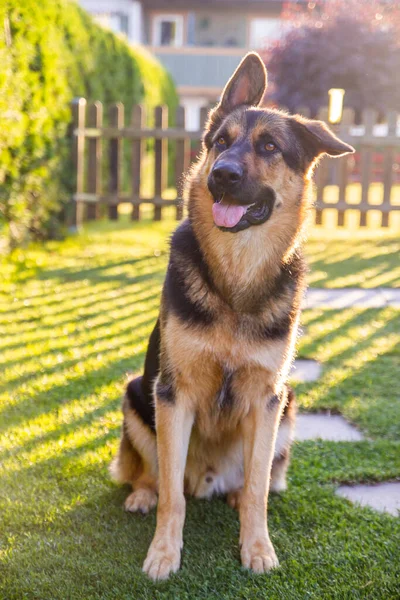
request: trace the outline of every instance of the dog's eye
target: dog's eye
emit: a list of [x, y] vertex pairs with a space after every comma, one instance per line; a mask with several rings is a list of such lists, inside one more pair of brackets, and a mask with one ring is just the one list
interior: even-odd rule
[[226, 145], [226, 141], [224, 137], [222, 136], [220, 136], [217, 141], [217, 144], [221, 146], [225, 146]]
[[270, 142], [267, 142], [264, 147], [267, 152], [272, 152], [276, 150], [276, 145], [274, 143]]

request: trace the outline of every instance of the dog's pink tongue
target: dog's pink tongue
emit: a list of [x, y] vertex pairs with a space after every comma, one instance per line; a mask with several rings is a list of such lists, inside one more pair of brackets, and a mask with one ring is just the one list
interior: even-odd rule
[[240, 220], [246, 211], [246, 207], [222, 202], [214, 203], [212, 208], [213, 216], [214, 221], [217, 226], [230, 228], [235, 226]]

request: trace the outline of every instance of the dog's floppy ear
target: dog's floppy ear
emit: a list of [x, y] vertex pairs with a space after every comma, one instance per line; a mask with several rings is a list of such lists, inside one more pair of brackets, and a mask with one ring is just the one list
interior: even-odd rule
[[328, 154], [329, 156], [336, 157], [355, 152], [353, 147], [339, 139], [329, 128], [323, 121], [306, 119], [297, 115], [293, 121], [296, 134], [308, 156], [312, 160], [323, 154]]
[[221, 124], [224, 117], [237, 107], [242, 106], [258, 106], [262, 100], [267, 86], [267, 74], [265, 66], [260, 57], [257, 53], [251, 52], [245, 56], [224, 88], [219, 104], [210, 112], [205, 132], [204, 141], [206, 147], [211, 149], [211, 141], [214, 134]]
[[267, 71], [261, 58], [257, 53], [251, 52], [244, 57], [225, 87], [222, 94], [219, 107], [225, 114], [242, 105], [258, 106], [262, 100], [266, 90], [267, 84]]

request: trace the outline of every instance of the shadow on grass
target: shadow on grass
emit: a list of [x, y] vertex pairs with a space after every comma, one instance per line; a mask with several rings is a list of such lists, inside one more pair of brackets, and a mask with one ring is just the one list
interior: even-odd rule
[[[381, 275], [385, 274], [385, 280], [383, 285], [390, 285], [396, 282], [399, 283], [399, 272], [390, 277], [391, 272], [398, 268], [399, 264], [398, 260], [400, 249], [398, 241], [394, 238], [391, 240], [373, 240], [373, 248], [377, 252], [371, 256], [370, 249], [365, 249], [366, 241], [360, 241], [361, 249], [359, 249], [355, 246], [345, 250], [341, 254], [340, 245], [346, 242], [337, 241], [338, 247], [327, 252], [325, 249], [313, 252], [313, 260], [310, 261], [311, 271], [320, 272], [325, 274], [313, 279], [312, 287], [324, 286], [326, 283], [331, 282], [338, 278], [349, 278], [353, 275], [365, 272], [365, 277], [363, 281], [364, 286], [368, 287], [369, 280], [373, 281], [378, 274]], [[344, 287], [351, 287], [352, 284], [350, 280]], [[380, 250], [385, 248], [385, 253]]]
[[[47, 303], [46, 306], [46, 313], [42, 313], [32, 316], [32, 311], [41, 311], [44, 307], [37, 306], [18, 311], [17, 315], [13, 316], [13, 322], [17, 324], [29, 324], [33, 319], [36, 321], [43, 319], [47, 319], [68, 314], [76, 309], [82, 310], [100, 303], [105, 302], [115, 303], [118, 308], [118, 300], [126, 296], [132, 296], [132, 301], [135, 296], [141, 296], [144, 291], [152, 289], [161, 283], [162, 280], [156, 271], [139, 276], [133, 281], [122, 288], [125, 291], [121, 292], [121, 288], [116, 287], [106, 291], [91, 286], [91, 293], [85, 294], [75, 294], [73, 297], [63, 298], [63, 304], [75, 303], [71, 306], [65, 308], [58, 302], [58, 310], [51, 310], [47, 311]], [[107, 293], [112, 294], [118, 291], [118, 298], [112, 297], [107, 299]], [[141, 285], [138, 290], [135, 289], [137, 284], [150, 283], [146, 286]], [[100, 297], [103, 293], [106, 297], [105, 299]], [[60, 321], [61, 325], [64, 322]]]
[[[0, 413], [0, 418], [2, 422], [0, 426], [0, 432], [4, 432], [22, 423], [27, 420], [36, 418], [66, 405], [69, 401], [82, 399], [96, 392], [96, 386], [105, 385], [119, 380], [134, 369], [138, 369], [144, 358], [144, 351], [131, 357], [127, 357], [110, 363], [97, 369], [93, 369], [81, 376], [72, 378], [64, 383], [52, 386], [51, 389], [34, 394], [10, 406], [4, 408]], [[60, 371], [64, 371], [61, 366]]]
[[[83, 416], [58, 426], [55, 429], [34, 437], [25, 442], [14, 447], [0, 452], [1, 460], [6, 460], [14, 456], [18, 456], [21, 452], [26, 453], [33, 450], [42, 444], [63, 439], [72, 434], [85, 425], [89, 425], [100, 420], [109, 412], [116, 409], [121, 405], [122, 397], [117, 396], [110, 399], [99, 407], [94, 408], [87, 410]], [[62, 451], [62, 459], [58, 452], [56, 459], [61, 467], [63, 463], [67, 465], [70, 459], [70, 456], [75, 455], [78, 449], [80, 453], [85, 449], [94, 449], [97, 447], [96, 443], [100, 440], [106, 441], [116, 436], [114, 428], [107, 438], [97, 438], [97, 442], [89, 442], [85, 445], [78, 445], [66, 451]], [[27, 465], [26, 469], [34, 470], [37, 466], [40, 470], [43, 465], [43, 461], [39, 460], [33, 465]], [[52, 456], [45, 459], [47, 464], [51, 466]], [[121, 421], [116, 428], [120, 428], [122, 421], [122, 412], [121, 414]], [[11, 468], [8, 472], [13, 472]]]
[[[159, 257], [154, 257], [154, 255], [148, 255], [135, 259], [118, 260], [116, 261], [108, 260], [104, 264], [88, 268], [72, 267], [67, 267], [52, 269], [47, 269], [40, 272], [39, 279], [43, 280], [56, 279], [61, 282], [78, 281], [84, 280], [93, 283], [113, 281], [117, 281], [121, 283], [135, 283], [142, 280], [143, 276], [146, 280], [146, 275], [140, 275], [136, 269], [136, 274], [132, 275], [125, 273], [106, 273], [114, 269], [128, 267], [134, 267], [145, 263], [147, 267], [152, 266], [157, 266], [157, 271], [165, 267], [165, 260]], [[83, 264], [87, 263], [86, 256]]]
[[[347, 337], [353, 342], [346, 349], [333, 355], [331, 362], [335, 362], [339, 361], [343, 363], [354, 355], [371, 346], [372, 342], [378, 338], [385, 338], [386, 334], [398, 334], [399, 317], [396, 313], [391, 319], [387, 319], [383, 325], [374, 325], [374, 332], [359, 339], [355, 339], [348, 334], [352, 328], [367, 325], [376, 320], [376, 315], [387, 312], [387, 307], [380, 309], [365, 309], [354, 316], [349, 315], [349, 317], [344, 324], [342, 323], [339, 330], [336, 329], [330, 332], [316, 336], [307, 344], [302, 344], [302, 355], [308, 356], [312, 355], [318, 356], [318, 345], [321, 343], [327, 345], [334, 342], [338, 336], [343, 337]], [[328, 321], [333, 317], [336, 311], [328, 310], [321, 318], [321, 322]], [[400, 340], [395, 344], [389, 354], [394, 354], [400, 347]], [[320, 322], [320, 318], [313, 322]], [[389, 353], [385, 352], [383, 356]]]
[[[133, 336], [136, 327], [142, 327], [156, 320], [155, 316], [148, 320], [139, 319], [134, 324], [134, 328], [132, 328], [132, 323], [127, 327], [118, 329], [118, 332], [104, 334], [102, 330], [107, 330], [117, 322], [115, 318], [103, 320], [97, 325], [88, 327], [93, 335], [88, 336], [83, 343], [74, 343], [73, 337], [79, 335], [85, 331], [85, 324], [88, 320], [104, 315], [104, 310], [87, 314], [56, 323], [59, 328], [78, 321], [79, 325], [74, 332], [69, 332], [60, 336], [67, 344], [56, 345], [51, 347], [47, 352], [40, 351], [39, 347], [37, 352], [13, 359], [0, 361], [2, 369], [10, 368], [15, 365], [21, 366], [25, 363], [30, 361], [37, 356], [43, 358], [49, 355], [70, 349], [77, 349], [102, 340], [117, 338], [123, 334], [130, 331]], [[140, 300], [149, 303], [149, 307], [153, 311], [158, 307], [159, 291]], [[36, 337], [29, 340], [29, 345], [45, 342], [49, 341], [49, 335]], [[22, 343], [18, 344], [11, 344], [3, 347], [4, 350], [16, 350], [20, 348], [25, 348], [27, 344]], [[133, 309], [128, 318], [125, 316], [120, 320], [125, 321], [137, 318], [141, 313]], [[36, 375], [39, 366], [39, 375], [51, 367], [42, 366], [43, 360], [38, 360], [38, 365], [36, 368]], [[8, 383], [3, 386], [4, 389], [11, 389], [12, 381], [16, 381], [21, 378], [8, 379]], [[40, 325], [40, 331], [54, 329], [54, 325]], [[22, 376], [21, 380], [27, 380], [29, 374]], [[96, 330], [99, 330], [99, 334], [95, 334]], [[126, 301], [123, 306], [126, 308]], [[138, 341], [142, 340], [139, 336]]]
[[[115, 351], [115, 347], [108, 349], [102, 349], [96, 348], [91, 351], [86, 351], [84, 355], [80, 355], [76, 358], [63, 360], [62, 362], [49, 366], [42, 366], [39, 361], [32, 371], [18, 377], [11, 378], [2, 386], [0, 386], [0, 393], [4, 391], [10, 392], [27, 382], [34, 382], [34, 380], [41, 377], [64, 372], [81, 363], [82, 361], [101, 354], [102, 357], [107, 357], [107, 354]], [[126, 343], [131, 343], [133, 334], [131, 325], [128, 327], [119, 329], [118, 334], [110, 333], [107, 335], [100, 335], [95, 337], [96, 342], [127, 337]], [[142, 329], [147, 328], [156, 322], [156, 317], [151, 318], [135, 323], [135, 327]], [[42, 353], [41, 357], [56, 355], [60, 352], [59, 348], [55, 348], [46, 353]], [[141, 335], [135, 336], [134, 340], [136, 344], [144, 341], [148, 336], [147, 332], [145, 335]], [[91, 342], [86, 342], [81, 344], [73, 344], [74, 351], [86, 346]], [[16, 364], [21, 365], [22, 361], [16, 361]], [[107, 323], [100, 326], [107, 327]]]
[[[51, 281], [53, 278], [58, 280], [56, 285], [60, 286], [63, 284], [84, 282], [88, 289], [87, 295], [90, 295], [90, 284], [107, 283], [115, 282], [117, 284], [135, 284], [153, 277], [163, 277], [166, 269], [166, 261], [161, 257], [154, 257], [154, 255], [149, 255], [135, 259], [119, 260], [115, 261], [109, 260], [103, 264], [87, 268], [73, 267], [65, 267], [58, 269], [46, 268], [42, 269], [37, 279], [40, 280]], [[53, 294], [51, 288], [45, 288], [41, 294], [36, 293], [32, 296], [24, 295], [24, 300], [27, 304], [32, 300], [36, 301], [43, 297], [47, 306], [64, 302], [66, 298], [76, 293], [76, 288], [69, 291], [59, 299], [49, 300], [49, 295]], [[19, 308], [17, 315], [15, 307], [9, 310], [1, 311], [0, 316], [12, 315], [14, 317], [22, 313], [31, 310], [32, 306], [24, 306]], [[116, 272], [112, 273], [112, 270], [131, 267], [135, 267], [138, 265], [144, 268], [136, 268], [134, 274], [127, 272]], [[87, 256], [82, 263], [87, 264]], [[79, 296], [82, 292], [82, 287], [78, 291]]]
[[[15, 310], [5, 311], [0, 315], [3, 321], [10, 315], [15, 323], [22, 328], [22, 335], [26, 334], [25, 323], [33, 333], [29, 340], [13, 342], [3, 345], [1, 349], [5, 352], [26, 348], [27, 343], [31, 345], [49, 341], [51, 331], [55, 328], [75, 326], [73, 331], [69, 331], [64, 335], [70, 337], [70, 347], [77, 349], [90, 343], [121, 336], [129, 332], [129, 327], [122, 327], [118, 332], [105, 335], [103, 330], [97, 338], [92, 335], [82, 343], [76, 344], [73, 337], [86, 332], [86, 323], [100, 317], [102, 322], [93, 327], [90, 323], [90, 331], [101, 330], [127, 320], [126, 310], [131, 304], [132, 310], [129, 314], [129, 320], [140, 314], [141, 309], [135, 309], [135, 301], [149, 306], [159, 297], [162, 278], [166, 267], [160, 263], [160, 259], [151, 255], [139, 259], [109, 262], [105, 265], [77, 271], [66, 268], [53, 271], [46, 270], [42, 271], [42, 277], [48, 279], [52, 276], [68, 281], [75, 281], [90, 278], [91, 292], [84, 291], [82, 303], [80, 295], [82, 290], [72, 292], [69, 296], [76, 295], [76, 303], [69, 297], [70, 306], [54, 312], [47, 312], [48, 302], [41, 307], [23, 307], [15, 315]], [[17, 386], [45, 374], [57, 373], [75, 365], [83, 359], [70, 360], [50, 367], [41, 367], [41, 359], [59, 351], [60, 345], [56, 345], [45, 353], [40, 351], [13, 359], [0, 361], [3, 369], [23, 365], [38, 354], [39, 372], [29, 373], [14, 377], [2, 386], [3, 390], [11, 391]], [[141, 265], [144, 261], [148, 265], [150, 260], [153, 267], [150, 272], [136, 272], [134, 276], [127, 273], [106, 273], [111, 270], [133, 265]], [[115, 284], [116, 297], [101, 298], [103, 291], [93, 292], [93, 286], [104, 281], [109, 281]], [[155, 318], [131, 324], [132, 335], [137, 324], [141, 327]], [[68, 299], [64, 297], [49, 304], [59, 306], [62, 301], [67, 303]], [[113, 315], [107, 318], [107, 311], [112, 311]], [[116, 310], [121, 310], [121, 316], [115, 315]], [[65, 344], [60, 344], [63, 351], [67, 349]], [[41, 310], [40, 315], [30, 313]], [[133, 290], [131, 285], [140, 287]], [[50, 319], [57, 322], [46, 323]], [[95, 354], [95, 350], [86, 356]], [[137, 342], [143, 341], [139, 336]], [[129, 288], [125, 292], [124, 287]], [[37, 331], [38, 335], [33, 334]]]

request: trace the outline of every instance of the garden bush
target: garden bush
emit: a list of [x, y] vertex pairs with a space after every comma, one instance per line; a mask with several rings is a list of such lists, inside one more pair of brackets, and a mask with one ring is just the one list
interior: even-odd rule
[[0, 7], [0, 219], [2, 240], [14, 246], [32, 237], [41, 238], [57, 235], [60, 211], [71, 196], [73, 179], [70, 158], [70, 141], [67, 135], [70, 118], [70, 103], [74, 96], [83, 96], [89, 100], [100, 100], [106, 106], [116, 101], [123, 102], [128, 116], [134, 103], [142, 102], [150, 108], [158, 104], [167, 104], [172, 112], [178, 102], [172, 79], [154, 57], [139, 47], [132, 48], [121, 38], [95, 24], [91, 17], [74, 2], [66, 0], [3, 0]]

